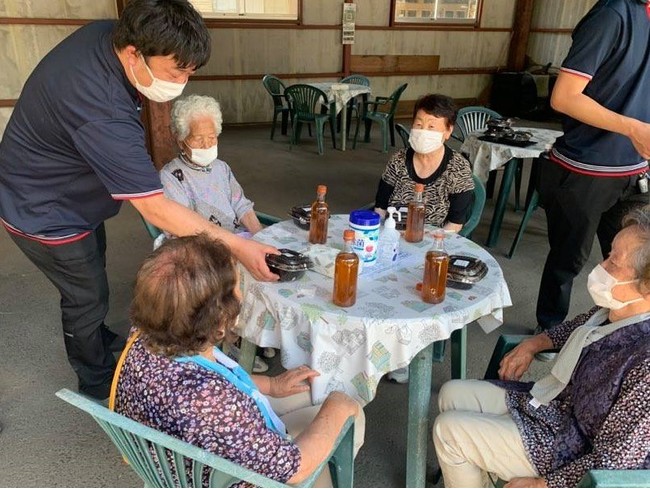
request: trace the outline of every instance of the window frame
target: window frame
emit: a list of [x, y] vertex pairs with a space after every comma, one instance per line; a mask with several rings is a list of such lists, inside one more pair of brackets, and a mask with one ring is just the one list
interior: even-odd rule
[[[467, 21], [456, 20], [445, 18], [441, 18], [436, 20], [412, 22], [414, 21], [397, 21], [395, 16], [398, 9], [397, 4], [397, 0], [391, 0], [390, 17], [389, 25], [393, 28], [409, 28], [411, 29], [415, 27], [423, 29], [451, 28], [462, 29], [467, 29], [467, 30], [480, 28], [483, 9], [484, 4], [484, 0], [477, 0], [477, 14], [475, 19]], [[435, 2], [427, 3], [417, 3], [423, 5], [432, 6], [431, 11]], [[404, 10], [404, 4], [400, 4], [399, 9]]]
[[262, 27], [296, 25], [302, 25], [303, 11], [303, 0], [295, 0], [297, 4], [297, 19], [268, 18], [237, 16], [230, 17], [224, 15], [210, 16], [197, 8], [191, 0], [189, 0], [201, 15], [208, 27], [212, 27], [228, 25], [245, 25], [248, 27], [258, 26]]

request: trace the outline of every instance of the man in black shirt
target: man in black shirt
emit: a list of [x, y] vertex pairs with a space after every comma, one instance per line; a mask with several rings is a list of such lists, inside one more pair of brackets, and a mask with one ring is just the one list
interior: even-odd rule
[[127, 4], [119, 21], [94, 22], [78, 30], [53, 49], [39, 64], [26, 82], [0, 143], [0, 219], [16, 244], [59, 290], [65, 342], [69, 360], [79, 378], [79, 391], [101, 399], [108, 396], [115, 363], [109, 347], [114, 335], [103, 325], [108, 309], [108, 284], [105, 269], [105, 220], [117, 214], [122, 201], [127, 200], [152, 224], [174, 235], [180, 236], [204, 232], [225, 242], [241, 262], [259, 279], [275, 280], [264, 261], [265, 254], [277, 250], [238, 237], [212, 224], [187, 208], [165, 198], [160, 180], [146, 149], [144, 129], [140, 121], [142, 96], [161, 103], [180, 95], [190, 75], [208, 61], [210, 53], [210, 36], [202, 19], [187, 0], [131, 0]]

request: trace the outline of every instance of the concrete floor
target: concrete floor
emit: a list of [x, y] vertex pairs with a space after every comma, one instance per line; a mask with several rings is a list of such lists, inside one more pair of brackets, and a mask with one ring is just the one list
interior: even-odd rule
[[[0, 231], [0, 422], [5, 426], [0, 435], [0, 486], [31, 487], [55, 486], [141, 487], [142, 483], [123, 462], [106, 436], [89, 417], [58, 400], [53, 394], [62, 387], [76, 388], [76, 380], [64, 353], [57, 293], [45, 278], [19, 251], [4, 231]], [[269, 127], [226, 127], [220, 139], [220, 156], [228, 162], [257, 210], [284, 217], [291, 206], [312, 201], [317, 183], [328, 184], [328, 199], [332, 212], [344, 213], [372, 201], [378, 181], [388, 156], [379, 152], [380, 140], [374, 132], [372, 144], [359, 143], [358, 149], [344, 152], [332, 149], [328, 137], [324, 156], [317, 155], [315, 141], [305, 135], [300, 145], [290, 150], [287, 137], [276, 133], [275, 141], [269, 141]], [[539, 279], [547, 251], [545, 218], [541, 210], [534, 214], [517, 254], [511, 261], [505, 257], [522, 216], [509, 206], [498, 246], [490, 250], [501, 266], [509, 285], [514, 305], [504, 312], [505, 324], [488, 336], [473, 324], [469, 330], [468, 377], [481, 377], [499, 333], [528, 333], [535, 327], [534, 311]], [[382, 381], [377, 396], [366, 408], [367, 423], [366, 442], [358, 456], [356, 466], [356, 485], [360, 487], [403, 487], [405, 470], [407, 386]], [[151, 241], [131, 205], [125, 204], [118, 216], [108, 221], [108, 267], [111, 292], [111, 307], [106, 324], [123, 335], [128, 331], [128, 306], [135, 273], [143, 258], [151, 250]], [[599, 260], [599, 248], [595, 245], [591, 260], [576, 282], [571, 314], [585, 311], [591, 304], [586, 288], [586, 275]], [[436, 395], [441, 384], [450, 378], [449, 359], [445, 363], [433, 365], [431, 420], [437, 412]], [[476, 242], [485, 243], [494, 203], [489, 200], [481, 223], [473, 235]], [[430, 475], [437, 469], [431, 441], [428, 467]]]

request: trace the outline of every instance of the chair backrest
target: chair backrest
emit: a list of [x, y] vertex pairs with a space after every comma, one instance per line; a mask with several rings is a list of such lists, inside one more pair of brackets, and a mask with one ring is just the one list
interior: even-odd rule
[[472, 175], [474, 183], [474, 199], [469, 216], [459, 234], [464, 237], [470, 237], [471, 234], [477, 226], [480, 220], [486, 201], [486, 191], [484, 186], [480, 179], [476, 175]]
[[296, 116], [309, 118], [321, 113], [320, 109], [321, 104], [330, 105], [327, 96], [321, 89], [305, 84], [295, 84], [286, 88], [284, 93], [286, 97], [290, 102], [292, 113]]
[[[151, 428], [112, 411], [95, 401], [67, 389], [63, 389], [55, 393], [59, 398], [91, 415], [106, 433], [132, 468], [144, 482], [146, 487], [193, 487], [200, 487], [202, 477], [207, 476], [211, 487], [228, 487], [242, 479], [259, 487], [290, 487], [263, 476], [209, 452]], [[185, 467], [189, 467], [189, 478]]]
[[456, 130], [456, 138], [463, 141], [470, 133], [481, 130], [486, 128], [487, 121], [494, 118], [501, 118], [500, 114], [486, 107], [474, 106], [461, 108], [458, 112], [455, 130], [456, 129], [460, 130], [460, 135]]
[[275, 107], [284, 107], [284, 101], [283, 96], [285, 88], [285, 85], [280, 79], [273, 75], [268, 74], [263, 77], [262, 81], [264, 86], [268, 93], [272, 96], [274, 103]]
[[341, 79], [339, 83], [345, 83], [361, 85], [370, 87], [370, 80], [366, 77], [362, 75], [358, 74], [352, 74], [348, 76]]
[[388, 113], [391, 118], [393, 117], [396, 111], [398, 103], [402, 94], [407, 87], [409, 83], [405, 83], [398, 87], [388, 98], [388, 102], [390, 106]]
[[410, 148], [409, 137], [410, 139], [410, 133], [408, 129], [403, 125], [399, 123], [397, 123], [396, 125], [395, 123], [395, 128], [402, 141], [405, 148]]
[[[67, 389], [62, 389], [56, 393], [57, 397], [91, 415], [113, 442], [123, 457], [142, 480], [146, 487], [202, 487], [202, 479], [207, 477], [210, 487], [228, 487], [242, 480], [259, 487], [292, 487], [264, 476], [205, 450], [137, 422], [113, 411], [96, 401]], [[354, 417], [349, 417], [341, 429], [332, 449], [324, 461], [301, 483], [301, 487], [312, 487], [324, 469], [329, 467], [334, 487], [353, 487]]]

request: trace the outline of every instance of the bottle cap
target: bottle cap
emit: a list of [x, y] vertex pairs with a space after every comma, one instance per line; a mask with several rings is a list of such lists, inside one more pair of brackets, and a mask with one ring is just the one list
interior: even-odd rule
[[345, 231], [344, 229], [343, 237], [344, 241], [347, 241], [354, 240], [356, 235], [355, 231], [350, 229], [346, 229]]
[[415, 192], [423, 192], [424, 190], [424, 184], [418, 183], [416, 183], [414, 189], [415, 187]]
[[317, 188], [317, 194], [326, 194], [327, 190], [327, 186], [325, 185], [318, 185]]
[[445, 231], [442, 229], [437, 229], [432, 232], [434, 239], [444, 239], [445, 237]]

